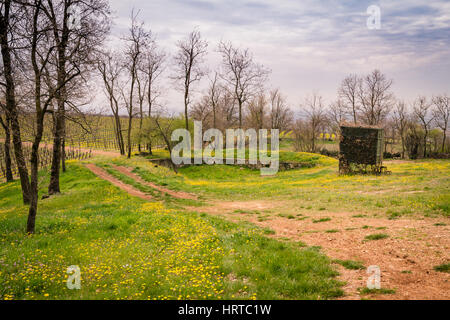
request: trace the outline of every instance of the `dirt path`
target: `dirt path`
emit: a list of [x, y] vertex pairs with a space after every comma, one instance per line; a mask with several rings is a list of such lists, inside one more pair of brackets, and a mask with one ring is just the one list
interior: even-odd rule
[[153, 200], [152, 196], [146, 194], [142, 192], [127, 184], [126, 184], [112, 176], [103, 169], [99, 167], [94, 164], [86, 164], [86, 167], [92, 172], [100, 178], [109, 182], [130, 194], [130, 195], [138, 197], [145, 200]]
[[199, 199], [195, 195], [184, 192], [174, 191], [155, 184], [150, 182], [146, 181], [136, 174], [132, 172], [132, 169], [130, 168], [125, 167], [121, 166], [111, 165], [114, 169], [127, 176], [133, 179], [137, 182], [144, 185], [151, 187], [160, 192], [164, 194], [164, 193], [169, 195], [175, 198], [182, 199], [191, 200], [195, 200]]
[[[425, 218], [421, 219], [407, 218], [392, 220], [382, 217], [369, 217], [355, 218], [355, 213], [339, 213], [319, 212], [313, 213], [307, 218], [291, 219], [274, 215], [264, 215], [264, 212], [285, 211], [287, 207], [294, 207], [293, 203], [270, 201], [250, 201], [246, 202], [215, 202], [208, 207], [196, 208], [197, 211], [219, 215], [236, 222], [244, 220], [275, 231], [274, 238], [286, 238], [296, 241], [301, 241], [310, 246], [320, 246], [323, 252], [332, 259], [360, 261], [367, 267], [373, 265], [380, 266], [382, 274], [382, 288], [396, 290], [395, 294], [367, 296], [360, 296], [357, 289], [366, 287], [368, 276], [365, 270], [348, 270], [338, 265], [341, 280], [347, 283], [343, 288], [346, 293], [345, 299], [357, 299], [370, 297], [376, 299], [450, 299], [450, 274], [433, 271], [434, 266], [450, 262], [450, 228], [448, 224], [449, 218]], [[388, 234], [390, 238], [374, 241], [365, 241], [366, 236], [380, 233]], [[318, 223], [319, 218], [328, 217], [332, 220]], [[444, 220], [447, 226], [436, 226]]]

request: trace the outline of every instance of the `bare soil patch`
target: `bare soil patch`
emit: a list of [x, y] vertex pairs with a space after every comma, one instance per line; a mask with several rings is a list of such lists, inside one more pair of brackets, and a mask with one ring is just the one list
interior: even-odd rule
[[[366, 287], [368, 276], [365, 270], [348, 270], [338, 265], [340, 279], [346, 282], [344, 289], [346, 296], [342, 299], [359, 299], [363, 298], [384, 299], [450, 299], [450, 274], [433, 271], [434, 266], [450, 262], [450, 226], [435, 226], [435, 224], [449, 218], [436, 218], [406, 217], [396, 220], [390, 220], [386, 217], [368, 217], [356, 218], [354, 213], [313, 212], [303, 219], [290, 219], [286, 217], [280, 217], [275, 214], [268, 215], [254, 214], [253, 210], [270, 212], [285, 211], [287, 207], [295, 208], [295, 203], [268, 201], [249, 201], [247, 202], [214, 202], [208, 207], [196, 208], [197, 211], [224, 216], [236, 222], [248, 221], [265, 228], [269, 228], [276, 232], [274, 238], [287, 238], [294, 241], [301, 241], [310, 246], [320, 246], [323, 252], [332, 259], [360, 261], [366, 268], [372, 265], [380, 266], [382, 274], [382, 289], [395, 289], [395, 294], [361, 296], [357, 289]], [[365, 241], [366, 236], [380, 233], [388, 234], [390, 238], [374, 241]], [[329, 218], [332, 220], [318, 223], [321, 218]], [[236, 212], [237, 208], [243, 212]], [[245, 210], [250, 211], [246, 215]]]
[[130, 194], [130, 195], [138, 197], [145, 200], [153, 200], [152, 196], [148, 195], [137, 189], [136, 189], [130, 185], [126, 184], [114, 177], [108, 173], [103, 169], [99, 167], [94, 164], [86, 164], [86, 167], [97, 176], [100, 178], [109, 182]]

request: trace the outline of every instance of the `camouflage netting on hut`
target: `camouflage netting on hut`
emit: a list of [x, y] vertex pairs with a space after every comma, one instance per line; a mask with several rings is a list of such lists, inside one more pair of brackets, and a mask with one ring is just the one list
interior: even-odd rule
[[380, 174], [387, 169], [382, 166], [383, 160], [384, 138], [384, 131], [382, 128], [367, 126], [361, 126], [343, 125], [341, 127], [340, 154], [339, 158], [340, 160], [339, 169], [341, 174], [358, 173], [373, 173]]

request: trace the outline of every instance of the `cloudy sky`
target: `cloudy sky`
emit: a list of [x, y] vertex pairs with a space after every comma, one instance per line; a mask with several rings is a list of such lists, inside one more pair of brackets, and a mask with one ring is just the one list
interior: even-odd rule
[[[130, 22], [131, 9], [140, 10], [140, 17], [148, 28], [157, 34], [158, 41], [168, 53], [174, 53], [176, 41], [186, 36], [193, 28], [198, 27], [203, 37], [209, 41], [209, 68], [213, 69], [220, 60], [217, 51], [217, 44], [222, 39], [250, 49], [256, 60], [272, 70], [269, 87], [279, 87], [287, 97], [294, 110], [305, 96], [313, 92], [319, 92], [329, 102], [336, 98], [337, 86], [348, 73], [366, 73], [377, 68], [394, 80], [394, 91], [397, 96], [409, 102], [419, 95], [450, 94], [450, 0], [390, 0], [374, 1], [352, 0], [348, 1], [326, 0], [251, 0], [112, 0], [111, 5], [115, 18], [113, 33], [116, 38], [126, 32]], [[371, 5], [377, 5], [381, 10], [381, 29], [371, 31], [367, 26], [367, 8]], [[169, 89], [164, 99], [172, 109], [182, 111], [182, 95]], [[170, 89], [171, 83], [167, 79], [165, 87]], [[169, 63], [167, 75], [171, 74]]]

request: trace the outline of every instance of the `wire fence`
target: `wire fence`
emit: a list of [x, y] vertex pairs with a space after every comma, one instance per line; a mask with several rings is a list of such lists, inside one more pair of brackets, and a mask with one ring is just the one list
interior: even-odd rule
[[[53, 148], [44, 144], [39, 150], [39, 169], [45, 169], [51, 166], [53, 153]], [[65, 160], [83, 160], [88, 159], [92, 157], [92, 152], [90, 149], [89, 151], [78, 149], [72, 147], [68, 147], [65, 151]], [[6, 161], [5, 148], [3, 143], [0, 143], [0, 181], [6, 181]], [[11, 170], [14, 177], [18, 177], [19, 174], [14, 154], [11, 148]], [[29, 146], [23, 145], [23, 151], [25, 159], [28, 165], [31, 158], [31, 147]]]

